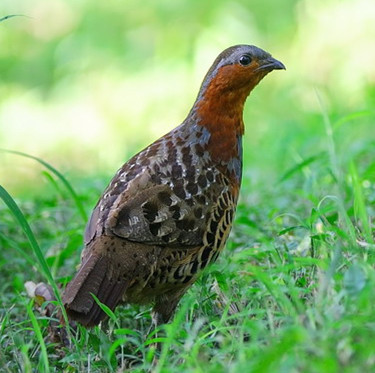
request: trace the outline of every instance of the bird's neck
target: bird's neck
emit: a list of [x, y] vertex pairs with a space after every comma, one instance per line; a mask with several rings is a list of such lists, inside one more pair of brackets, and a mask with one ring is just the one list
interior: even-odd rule
[[209, 132], [209, 140], [207, 144], [207, 148], [213, 161], [217, 164], [227, 168], [228, 172], [233, 175], [239, 183], [241, 179], [242, 159], [242, 137], [244, 133], [243, 110], [244, 105], [248, 92], [229, 92], [222, 92], [222, 94], [215, 94], [209, 86], [203, 94], [194, 105], [194, 109], [197, 120], [197, 124], [204, 127]]
[[230, 162], [234, 158], [238, 158], [241, 162], [242, 156], [241, 147], [239, 143], [244, 133], [243, 110], [246, 99], [251, 91], [259, 81], [255, 76], [253, 80], [247, 81], [242, 78], [243, 69], [235, 65], [229, 65], [220, 68], [214, 76], [208, 74], [203, 83], [197, 99], [194, 105], [193, 110], [198, 119], [197, 123], [207, 129], [210, 134], [210, 139], [208, 145], [210, 153], [214, 160], [224, 163]]
[[244, 133], [243, 110], [246, 99], [254, 87], [258, 84], [262, 77], [259, 73], [251, 76], [244, 76], [245, 72], [240, 66], [234, 64], [232, 65], [226, 65], [218, 69], [213, 69], [207, 75], [203, 82], [197, 99], [190, 114], [193, 115], [198, 126], [204, 127], [209, 135], [206, 148], [210, 154], [211, 158], [219, 167], [223, 166], [239, 183], [241, 179], [242, 159], [242, 137]]

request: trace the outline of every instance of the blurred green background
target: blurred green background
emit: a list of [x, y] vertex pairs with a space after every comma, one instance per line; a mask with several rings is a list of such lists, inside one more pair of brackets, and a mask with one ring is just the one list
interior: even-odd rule
[[[208, 372], [264, 372], [374, 372], [374, 290], [375, 285], [373, 232], [375, 211], [375, 0], [207, 0], [154, 1], [116, 0], [0, 0], [0, 17], [15, 14], [25, 15], [0, 22], [0, 148], [20, 151], [39, 157], [61, 171], [75, 189], [77, 198], [55, 176], [34, 160], [0, 150], [0, 182], [14, 198], [30, 224], [56, 283], [62, 286], [70, 278], [78, 261], [86, 217], [114, 173], [130, 156], [182, 122], [192, 105], [204, 75], [218, 54], [228, 46], [241, 43], [254, 44], [268, 51], [285, 64], [288, 70], [271, 72], [254, 91], [245, 106], [244, 177], [233, 232], [221, 259], [206, 273], [183, 299], [176, 323], [165, 327], [170, 342], [163, 342], [165, 372], [203, 371]], [[45, 333], [38, 338], [36, 325], [31, 325], [31, 302], [27, 308], [24, 282], [45, 280], [26, 236], [6, 205], [0, 202], [0, 365], [9, 371], [25, 371], [34, 364], [39, 371], [47, 322], [44, 316], [37, 318]], [[116, 371], [123, 358], [143, 353], [150, 358], [146, 336], [150, 315], [136, 307], [121, 308], [119, 315], [125, 328], [109, 333], [96, 328], [78, 335], [83, 338], [62, 358], [56, 352], [56, 345], [48, 343], [48, 358], [57, 371], [107, 371]], [[216, 282], [223, 297], [239, 303], [244, 310], [232, 316], [216, 302], [212, 287]], [[138, 335], [124, 333], [116, 331], [135, 330]], [[116, 350], [118, 360], [107, 358]], [[151, 368], [147, 357], [143, 367]]]
[[[321, 112], [327, 112], [335, 130], [335, 141], [343, 156], [352, 157], [358, 148], [363, 149], [363, 142], [374, 142], [374, 133], [369, 133], [369, 123], [374, 121], [375, 81], [375, 2], [371, 0], [265, 0], [153, 1], [33, 0], [1, 0], [0, 15], [19, 14], [27, 16], [8, 19], [0, 24], [0, 147], [24, 152], [44, 158], [72, 180], [101, 176], [107, 181], [128, 157], [180, 123], [185, 117], [195, 98], [204, 75], [219, 52], [228, 46], [241, 43], [254, 44], [268, 51], [285, 64], [288, 71], [273, 73], [257, 88], [248, 101], [245, 112], [246, 135], [244, 140], [245, 158], [245, 186], [255, 180], [260, 184], [271, 183], [293, 165], [327, 149], [327, 140]], [[31, 193], [33, 185], [37, 194], [48, 181], [40, 178], [41, 166], [31, 160], [0, 152], [0, 182], [13, 194]], [[349, 119], [361, 116], [360, 124]]]

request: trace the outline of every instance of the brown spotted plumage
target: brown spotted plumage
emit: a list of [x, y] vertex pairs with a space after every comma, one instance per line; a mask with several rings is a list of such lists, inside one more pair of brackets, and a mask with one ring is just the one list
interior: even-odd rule
[[141, 304], [153, 303], [154, 322], [158, 323], [167, 322], [172, 315], [181, 297], [194, 282], [201, 270], [216, 259], [223, 248], [230, 232], [236, 207], [241, 180], [242, 164], [243, 106], [248, 95], [264, 76], [274, 69], [284, 69], [284, 65], [256, 46], [238, 45], [227, 49], [218, 56], [205, 78], [195, 102], [188, 116], [181, 125], [159, 139], [129, 160], [117, 173], [96, 205], [85, 233], [85, 246], [79, 271], [68, 285], [62, 298], [69, 317], [87, 326], [97, 325], [106, 316], [90, 294], [96, 295], [99, 300], [113, 310], [121, 302]]

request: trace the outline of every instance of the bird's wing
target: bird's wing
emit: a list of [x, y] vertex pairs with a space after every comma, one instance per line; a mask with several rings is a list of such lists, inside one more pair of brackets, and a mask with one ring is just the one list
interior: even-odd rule
[[166, 182], [156, 182], [146, 170], [128, 182], [121, 184], [118, 180], [110, 184], [95, 208], [86, 230], [85, 237], [86, 244], [100, 231], [140, 243], [185, 247], [201, 245], [208, 225], [213, 219], [213, 213], [220, 214], [217, 210], [233, 209], [235, 205], [226, 198], [220, 198], [228, 193], [228, 186], [222, 183], [197, 183], [193, 186], [187, 187], [187, 181], [181, 178]]
[[112, 210], [107, 221], [107, 228], [116, 235], [130, 240], [150, 244], [154, 244], [171, 245], [175, 244], [188, 246], [201, 244], [204, 230], [206, 225], [206, 220], [209, 211], [209, 206], [203, 205], [194, 197], [186, 200], [179, 198], [168, 185], [155, 185], [137, 194], [132, 199], [127, 199], [116, 208]]

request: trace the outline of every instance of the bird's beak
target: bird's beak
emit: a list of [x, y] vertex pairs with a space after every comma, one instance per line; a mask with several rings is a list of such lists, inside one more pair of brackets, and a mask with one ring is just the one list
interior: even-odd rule
[[259, 62], [259, 67], [254, 71], [264, 70], [268, 72], [272, 71], [273, 70], [279, 70], [283, 69], [286, 70], [286, 69], [283, 63], [279, 61], [272, 57], [269, 57]]

